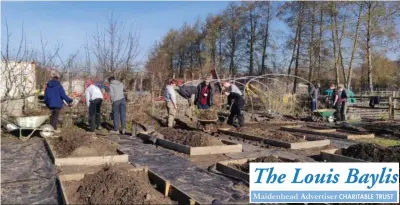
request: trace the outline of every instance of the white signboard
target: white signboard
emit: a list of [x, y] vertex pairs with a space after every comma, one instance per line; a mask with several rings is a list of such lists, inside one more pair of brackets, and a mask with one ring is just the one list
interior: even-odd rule
[[250, 169], [249, 173], [250, 177], [250, 203], [399, 203], [399, 163], [250, 163]]

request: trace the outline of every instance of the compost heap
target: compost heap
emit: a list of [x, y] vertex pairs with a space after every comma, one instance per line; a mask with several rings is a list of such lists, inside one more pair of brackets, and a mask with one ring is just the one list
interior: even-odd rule
[[[260, 157], [256, 159], [247, 161], [246, 163], [242, 164], [228, 164], [228, 166], [238, 169], [246, 173], [249, 173], [249, 167], [251, 162], [288, 162], [274, 156], [267, 156], [265, 157]], [[296, 159], [292, 162], [301, 162], [301, 161]]]
[[51, 140], [51, 145], [52, 144], [55, 150], [57, 157], [70, 157], [96, 156], [113, 155], [117, 155], [116, 148], [117, 150], [118, 145], [107, 139], [88, 135], [84, 132], [77, 130], [79, 131], [63, 132], [59, 138]]
[[335, 152], [335, 154], [337, 154], [349, 157], [360, 159], [367, 161], [376, 162], [399, 162], [400, 160], [400, 147], [386, 147], [375, 144], [369, 143], [362, 143], [354, 145], [353, 145], [349, 147], [346, 149], [342, 149]]
[[220, 145], [224, 145], [221, 141], [217, 139], [212, 136], [202, 132], [196, 131], [179, 129], [167, 128], [162, 128], [158, 130], [164, 137], [166, 139], [173, 142], [193, 147], [213, 146]]
[[214, 120], [218, 119], [217, 111], [213, 109], [207, 109], [203, 110], [199, 110], [199, 114], [197, 116], [198, 119], [203, 120]]
[[76, 193], [76, 197], [79, 204], [172, 204], [172, 201], [159, 192], [150, 184], [147, 173], [143, 171], [130, 171], [126, 169], [119, 169], [112, 167], [105, 167], [97, 173], [91, 174], [87, 174], [81, 181]]
[[304, 138], [296, 136], [290, 133], [285, 131], [275, 130], [268, 130], [257, 128], [251, 127], [253, 128], [247, 128], [239, 129], [238, 132], [255, 136], [260, 137], [287, 142], [291, 143], [300, 142], [305, 142], [306, 140]]

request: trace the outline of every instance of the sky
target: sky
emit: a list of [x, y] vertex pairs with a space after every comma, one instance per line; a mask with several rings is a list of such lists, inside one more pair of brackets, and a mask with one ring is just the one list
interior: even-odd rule
[[11, 33], [10, 44], [18, 46], [21, 34], [22, 24], [24, 29], [29, 46], [33, 47], [37, 49], [41, 49], [40, 35], [47, 43], [47, 50], [52, 50], [58, 43], [62, 43], [63, 47], [60, 51], [61, 58], [66, 58], [71, 54], [79, 50], [78, 55], [80, 59], [84, 59], [84, 53], [83, 46], [86, 38], [90, 38], [95, 34], [98, 25], [101, 28], [107, 24], [107, 18], [113, 13], [115, 17], [123, 21], [128, 26], [133, 25], [133, 27], [140, 35], [140, 53], [137, 60], [144, 62], [147, 58], [147, 54], [156, 41], [160, 41], [170, 28], [179, 28], [186, 22], [192, 25], [198, 18], [203, 19], [210, 13], [213, 14], [221, 12], [228, 5], [228, 1], [220, 2], [5, 2], [1, 1], [1, 20], [2, 48], [3, 48], [6, 34], [5, 25], [6, 19], [8, 24], [8, 28]]
[[[7, 2], [1, 1], [1, 32], [2, 48], [4, 48], [4, 40], [6, 36], [5, 21], [7, 20], [11, 37], [11, 45], [15, 50], [19, 43], [22, 26], [26, 35], [27, 41], [30, 47], [40, 50], [41, 46], [40, 35], [47, 44], [47, 51], [54, 50], [55, 45], [61, 43], [63, 46], [59, 52], [61, 57], [65, 59], [71, 54], [78, 52], [78, 60], [84, 61], [85, 54], [83, 47], [86, 38], [91, 39], [96, 31], [97, 27], [102, 28], [107, 25], [107, 18], [113, 13], [115, 17], [123, 21], [128, 26], [133, 25], [133, 27], [140, 35], [139, 47], [140, 53], [137, 60], [143, 63], [147, 60], [148, 53], [150, 49], [156, 41], [160, 41], [171, 28], [177, 29], [181, 28], [184, 23], [193, 24], [198, 19], [204, 20], [208, 14], [213, 14], [220, 13], [230, 3], [227, 1], [205, 1], [194, 2], [185, 1], [157, 2], [153, 1], [145, 2], [115, 2], [111, 1], [107, 2], [81, 2], [77, 1], [69, 2], [33, 2], [29, 1], [25, 2]], [[276, 21], [271, 28], [275, 36], [280, 36], [278, 40], [278, 44], [283, 43], [282, 37], [287, 34], [287, 27], [284, 23]], [[387, 56], [393, 60], [398, 58], [398, 54], [390, 52]], [[400, 28], [400, 17], [397, 24], [399, 30]], [[285, 54], [279, 55], [285, 59]]]

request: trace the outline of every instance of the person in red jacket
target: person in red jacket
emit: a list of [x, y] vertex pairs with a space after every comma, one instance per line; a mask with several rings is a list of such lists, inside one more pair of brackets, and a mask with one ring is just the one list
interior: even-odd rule
[[213, 104], [213, 97], [214, 89], [209, 80], [209, 79], [204, 78], [202, 83], [199, 84], [197, 88], [197, 92], [195, 102], [199, 110], [200, 109], [209, 109]]

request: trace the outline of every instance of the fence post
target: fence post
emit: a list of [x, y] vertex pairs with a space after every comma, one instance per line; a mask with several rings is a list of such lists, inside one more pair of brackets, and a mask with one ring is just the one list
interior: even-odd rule
[[394, 112], [393, 101], [393, 97], [391, 96], [388, 97], [389, 113], [389, 120], [394, 120]]

